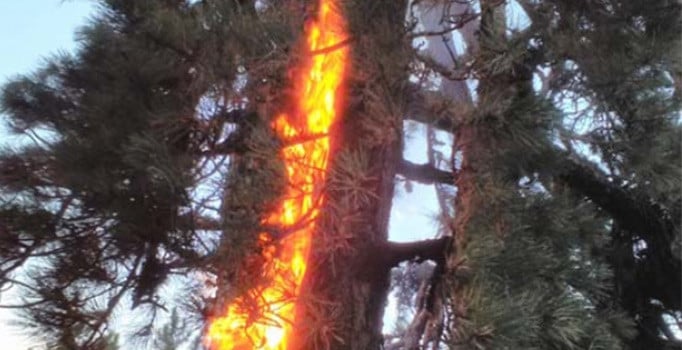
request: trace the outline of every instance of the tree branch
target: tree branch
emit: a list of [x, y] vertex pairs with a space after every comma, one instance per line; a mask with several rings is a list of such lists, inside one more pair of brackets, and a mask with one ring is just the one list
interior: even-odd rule
[[563, 171], [559, 176], [560, 179], [577, 191], [585, 195], [620, 222], [623, 228], [643, 236], [660, 237], [669, 242], [674, 239], [676, 226], [669, 211], [650, 197], [633, 189], [628, 189], [618, 186], [611, 181], [607, 180], [607, 176], [591, 166], [585, 161], [574, 157], [565, 159]]
[[353, 39], [354, 38], [351, 37], [344, 39], [339, 42], [326, 47], [310, 51], [309, 53], [312, 55], [317, 55], [326, 54], [342, 48], [349, 45], [353, 40]]
[[441, 238], [402, 243], [386, 241], [370, 244], [367, 247], [366, 254], [356, 261], [356, 268], [359, 269], [359, 274], [365, 278], [369, 279], [384, 275], [389, 270], [404, 261], [421, 262], [428, 260], [432, 260], [437, 264], [436, 269], [443, 269], [445, 265], [446, 255], [451, 254], [452, 236], [446, 236]]
[[204, 230], [211, 231], [222, 230], [222, 226], [219, 220], [214, 218], [199, 216], [194, 219], [194, 224], [193, 228], [196, 230]]
[[577, 192], [585, 196], [607, 213], [626, 231], [631, 233], [632, 237], [638, 237], [646, 241], [646, 247], [639, 253], [642, 257], [638, 264], [639, 276], [647, 282], [642, 284], [639, 293], [662, 302], [668, 307], [678, 310], [682, 305], [679, 295], [682, 291], [682, 263], [672, 252], [673, 243], [679, 233], [679, 228], [673, 219], [674, 215], [667, 209], [647, 195], [635, 189], [622, 187], [607, 179], [607, 176], [584, 161], [575, 157], [566, 157], [558, 178]]
[[451, 237], [447, 236], [441, 238], [403, 243], [387, 241], [380, 245], [382, 256], [387, 267], [394, 267], [404, 261], [412, 261], [421, 262], [427, 260], [431, 260], [440, 265], [444, 264], [446, 251], [451, 243]]
[[443, 28], [439, 30], [423, 31], [411, 33], [407, 38], [413, 39], [421, 37], [432, 36], [442, 36], [446, 34], [449, 34], [454, 31], [463, 28], [467, 24], [479, 18], [481, 13], [475, 13], [465, 12], [457, 15], [458, 20], [451, 21], [452, 25]]
[[407, 179], [425, 184], [432, 184], [437, 183], [441, 184], [454, 185], [454, 175], [450, 172], [438, 169], [429, 164], [416, 164], [403, 159], [398, 164], [397, 172], [402, 175]]
[[206, 156], [214, 156], [225, 155], [242, 154], [247, 151], [247, 147], [243, 139], [238, 135], [233, 137], [232, 136], [228, 137], [225, 141], [218, 143], [209, 149], [201, 152], [201, 155]]

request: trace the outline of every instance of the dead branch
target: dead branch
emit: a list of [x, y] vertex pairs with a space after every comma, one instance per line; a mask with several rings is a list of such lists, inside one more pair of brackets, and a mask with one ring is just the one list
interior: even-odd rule
[[457, 16], [457, 20], [451, 21], [453, 24], [445, 28], [438, 30], [416, 32], [409, 35], [408, 37], [411, 39], [422, 37], [435, 36], [440, 36], [448, 34], [456, 30], [463, 28], [466, 24], [479, 18], [480, 13], [470, 13], [466, 12]]
[[454, 185], [454, 175], [450, 172], [438, 169], [429, 164], [416, 164], [403, 159], [398, 164], [397, 172], [401, 175], [410, 180], [425, 184], [434, 184], [436, 183], [441, 184]]
[[422, 262], [430, 259], [438, 264], [444, 264], [446, 251], [451, 242], [451, 236], [436, 239], [416, 241], [404, 243], [402, 242], [385, 242], [380, 246], [385, 266], [390, 267], [395, 267], [400, 263], [406, 261]]
[[339, 42], [329, 46], [315, 50], [313, 50], [309, 52], [311, 55], [315, 55], [326, 54], [334, 51], [346, 46], [351, 43], [354, 39], [350, 37]]

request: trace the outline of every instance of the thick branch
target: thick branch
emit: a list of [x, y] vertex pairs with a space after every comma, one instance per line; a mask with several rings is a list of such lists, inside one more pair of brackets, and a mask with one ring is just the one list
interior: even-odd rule
[[639, 261], [637, 277], [647, 281], [640, 284], [639, 293], [652, 299], [656, 299], [664, 303], [668, 308], [679, 309], [681, 305], [679, 296], [682, 291], [682, 265], [680, 261], [672, 252], [672, 245], [678, 234], [679, 227], [675, 224], [673, 217], [669, 211], [651, 198], [635, 189], [627, 189], [619, 186], [608, 180], [605, 175], [578, 159], [567, 158], [559, 177], [563, 181], [575, 191], [584, 195], [606, 212], [626, 231], [646, 241], [646, 247], [640, 254], [644, 257]]
[[569, 159], [565, 160], [563, 172], [558, 176], [575, 190], [585, 195], [607, 212], [615, 219], [619, 221], [624, 229], [645, 237], [659, 237], [669, 242], [674, 239], [676, 226], [669, 212], [651, 198], [642, 193], [638, 193], [634, 190], [623, 188], [607, 180], [606, 176], [579, 159]]
[[[235, 132], [226, 139], [225, 141], [218, 143], [202, 153], [202, 155], [210, 156], [240, 154], [246, 153], [249, 149], [246, 142], [244, 133]], [[311, 134], [309, 135], [302, 135], [293, 138], [280, 141], [279, 146], [282, 147], [289, 147], [294, 145], [301, 144], [328, 137], [328, 134], [319, 134], [317, 135]]]
[[450, 244], [451, 236], [435, 239], [418, 241], [405, 243], [391, 242], [386, 242], [380, 246], [382, 256], [387, 267], [394, 267], [404, 261], [415, 261], [419, 262], [427, 260], [431, 260], [439, 264], [443, 264], [445, 258], [446, 250]]
[[438, 169], [429, 164], [416, 164], [403, 159], [399, 163], [397, 170], [398, 173], [402, 175], [407, 179], [425, 184], [432, 184], [437, 183], [450, 185], [454, 185], [454, 177], [452, 173]]

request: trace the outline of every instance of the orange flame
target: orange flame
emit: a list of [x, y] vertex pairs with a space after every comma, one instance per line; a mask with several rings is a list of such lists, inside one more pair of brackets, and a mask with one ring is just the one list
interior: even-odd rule
[[297, 113], [278, 115], [272, 126], [282, 139], [291, 143], [280, 151], [285, 164], [288, 185], [283, 198], [277, 209], [268, 215], [264, 223], [294, 230], [281, 240], [281, 249], [275, 249], [268, 234], [260, 234], [264, 249], [261, 257], [266, 260], [265, 273], [266, 284], [246, 293], [259, 299], [257, 311], [250, 311], [240, 305], [243, 300], [240, 296], [229, 305], [223, 316], [211, 320], [207, 334], [207, 341], [213, 350], [245, 350], [249, 349], [280, 350], [287, 349], [295, 322], [295, 303], [306, 269], [315, 222], [323, 200], [322, 189], [326, 176], [330, 145], [329, 129], [340, 113], [337, 109], [337, 101], [346, 69], [348, 49], [340, 44], [346, 39], [345, 22], [331, 0], [320, 0], [318, 16], [307, 29], [307, 48], [312, 54], [304, 64], [294, 84], [298, 96]]

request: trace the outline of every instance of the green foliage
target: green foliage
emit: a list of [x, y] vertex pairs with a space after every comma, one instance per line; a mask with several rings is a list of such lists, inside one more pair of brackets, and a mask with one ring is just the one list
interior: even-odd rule
[[[244, 263], [246, 257], [257, 253], [262, 246], [258, 236], [267, 231], [274, 238], [286, 236], [290, 232], [284, 232], [278, 227], [268, 227], [264, 224], [267, 214], [273, 210], [285, 186], [285, 168], [278, 155], [280, 145], [267, 124], [257, 121], [249, 129], [247, 150], [235, 161], [230, 166], [224, 185], [225, 190], [221, 208], [222, 228], [224, 232], [221, 238], [221, 252], [217, 255], [216, 272], [222, 278], [224, 283], [234, 283], [239, 291], [246, 290], [251, 286], [256, 285], [260, 282], [256, 276], [264, 276], [257, 271], [261, 266], [250, 266]], [[236, 276], [249, 276], [246, 280], [239, 278], [235, 280]]]
[[[347, 15], [352, 49], [345, 123], [338, 128], [345, 143], [334, 157], [326, 189], [329, 194], [315, 247], [327, 255], [321, 261], [340, 261], [370, 246], [364, 232], [377, 229], [376, 202], [390, 203], [382, 176], [394, 177], [394, 157], [405, 138], [402, 126], [414, 94], [424, 98], [424, 119], [449, 128], [467, 142], [456, 139], [453, 161], [458, 182], [455, 219], [469, 222], [454, 244], [464, 249], [451, 254], [447, 273], [436, 289], [443, 305], [442, 343], [457, 349], [650, 349], [671, 345], [658, 334], [671, 329], [661, 325], [662, 313], [680, 311], [679, 302], [657, 297], [678, 289], [657, 282], [673, 278], [662, 274], [680, 271], [680, 228], [676, 221], [682, 210], [682, 129], [679, 116], [682, 99], [682, 16], [679, 2], [636, 0], [630, 1], [518, 0], [531, 23], [525, 29], [509, 30], [500, 3], [482, 0], [476, 51], [454, 59], [455, 71], [430, 58], [421, 57], [404, 25], [406, 2], [357, 0], [338, 3]], [[258, 235], [267, 231], [275, 239], [288, 233], [262, 223], [284, 190], [284, 168], [278, 156], [283, 143], [272, 134], [271, 118], [293, 101], [289, 70], [300, 58], [299, 44], [307, 10], [296, 1], [257, 9], [251, 0], [100, 0], [98, 13], [79, 32], [77, 53], [52, 55], [35, 73], [14, 78], [1, 89], [0, 108], [14, 134], [25, 136], [22, 143], [0, 150], [0, 287], [21, 286], [23, 323], [56, 348], [117, 349], [118, 337], [109, 331], [110, 321], [122, 305], [145, 306], [150, 315], [138, 333], [152, 335], [155, 349], [174, 349], [189, 336], [187, 315], [174, 310], [168, 323], [153, 337], [155, 312], [167, 304], [160, 291], [172, 274], [208, 276], [222, 297], [235, 295], [259, 281], [260, 257]], [[407, 315], [416, 301], [410, 295], [431, 282], [427, 264], [419, 274], [410, 270], [394, 274], [401, 303], [400, 328], [411, 328]], [[409, 74], [457, 78], [460, 71], [477, 82], [476, 101], [461, 102], [434, 91], [435, 82]], [[586, 191], [566, 181], [566, 161], [588, 157], [599, 161], [584, 168], [599, 176], [600, 191]], [[662, 232], [635, 232], [615, 210], [614, 193], [623, 194], [642, 223], [661, 223]], [[336, 323], [356, 317], [350, 307], [334, 305], [328, 333], [335, 337]], [[546, 76], [540, 89], [532, 84], [541, 70]], [[457, 26], [457, 18], [444, 17], [442, 21]], [[467, 168], [456, 168], [465, 159]], [[198, 200], [207, 191], [209, 200]]]
[[[678, 34], [682, 31], [679, 4], [667, 1], [629, 1], [614, 6], [570, 1], [547, 1], [528, 9], [531, 17], [538, 25], [536, 36], [541, 40], [548, 60], [558, 60], [551, 68], [556, 76], [554, 91], [565, 93], [569, 91], [587, 99], [592, 110], [575, 123], [596, 125], [590, 133], [592, 150], [601, 154], [606, 164], [617, 172], [625, 181], [633, 181], [650, 190], [649, 194], [670, 206], [676, 199], [659, 197], [665, 193], [678, 193], [682, 185], [679, 163], [680, 155], [680, 75], [682, 64], [678, 54], [682, 44]], [[558, 19], [551, 14], [553, 10], [567, 14]]]
[[[98, 347], [112, 314], [121, 304], [146, 305], [154, 309], [160, 305], [159, 287], [174, 273], [217, 270], [204, 263], [208, 254], [215, 253], [215, 246], [206, 245], [206, 233], [196, 229], [197, 219], [207, 210], [191, 196], [206, 172], [206, 155], [226, 158], [216, 147], [234, 121], [223, 117], [236, 97], [233, 85], [238, 83], [238, 67], [249, 69], [252, 78], [245, 88], [257, 100], [263, 79], [278, 80], [285, 72], [284, 52], [295, 39], [291, 17], [275, 9], [257, 12], [240, 1], [208, 1], [191, 4], [185, 1], [149, 0], [138, 1], [102, 0], [97, 14], [78, 33], [79, 48], [76, 53], [55, 55], [33, 74], [15, 77], [1, 89], [0, 108], [13, 132], [25, 136], [24, 141], [0, 153], [0, 286], [21, 284], [26, 322], [51, 343], [72, 348]], [[273, 164], [270, 176], [248, 186], [262, 191], [261, 201], [270, 199], [278, 192], [269, 185], [280, 170]], [[271, 140], [267, 146], [248, 144], [262, 154], [254, 159], [277, 154]], [[38, 264], [27, 272], [19, 269]], [[256, 177], [266, 174], [252, 170]]]
[[621, 349], [624, 341], [634, 335], [634, 325], [622, 312], [609, 306], [611, 282], [613, 277], [603, 257], [594, 253], [606, 249], [604, 237], [607, 233], [605, 220], [594, 215], [594, 207], [564, 196], [554, 197], [531, 193], [507, 203], [507, 229], [503, 238], [495, 231], [474, 231], [472, 240], [467, 249], [467, 256], [477, 274], [467, 290], [470, 312], [463, 330], [469, 343], [484, 345], [492, 349], [518, 348], [527, 349], [584, 349], [588, 348]]
[[[654, 281], [676, 278], [652, 275], [680, 272], [680, 261], [668, 255], [680, 235], [679, 225], [671, 223], [666, 232], [635, 232], [619, 228], [627, 219], [581, 188], [568, 189], [559, 181], [564, 154], [600, 160], [601, 186], [627, 191], [632, 201], [662, 208], [656, 221], [679, 215], [682, 168], [680, 161], [680, 59], [670, 57], [669, 50], [680, 47], [681, 5], [665, 1], [655, 2], [633, 1], [625, 3], [570, 1], [519, 2], [532, 22], [527, 29], [505, 35], [492, 29], [501, 18], [483, 13], [480, 49], [475, 68], [480, 80], [478, 90], [479, 105], [467, 122], [482, 143], [467, 154], [474, 159], [476, 192], [472, 195], [482, 201], [467, 230], [462, 260], [475, 274], [470, 284], [453, 279], [454, 285], [465, 285], [455, 310], [465, 309], [469, 312], [453, 328], [451, 344], [466, 348], [557, 349], [642, 349], [666, 346], [658, 332], [667, 332], [667, 326], [660, 326], [661, 313], [650, 305], [658, 303], [649, 282], [667, 290], [677, 289]], [[531, 78], [537, 67], [549, 72], [543, 97], [540, 90], [531, 88]], [[666, 309], [679, 310], [679, 303], [665, 299]], [[561, 140], [566, 150], [558, 150], [556, 135], [566, 135]], [[647, 245], [645, 249], [632, 244], [640, 238]]]

